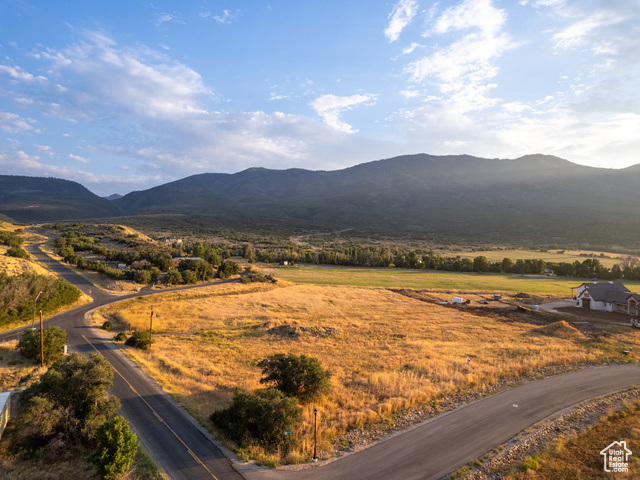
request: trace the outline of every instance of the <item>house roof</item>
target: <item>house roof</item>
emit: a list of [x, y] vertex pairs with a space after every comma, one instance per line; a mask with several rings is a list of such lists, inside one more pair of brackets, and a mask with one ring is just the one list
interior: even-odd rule
[[602, 301], [610, 303], [627, 303], [627, 299], [631, 293], [622, 283], [600, 283], [596, 284], [592, 283], [584, 283], [585, 291], [587, 291], [592, 299], [596, 301]]

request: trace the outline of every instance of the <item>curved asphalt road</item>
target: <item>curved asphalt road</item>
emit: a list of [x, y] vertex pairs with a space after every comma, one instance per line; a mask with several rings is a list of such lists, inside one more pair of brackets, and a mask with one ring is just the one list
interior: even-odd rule
[[[136, 366], [118, 351], [108, 346], [107, 340], [98, 329], [88, 326], [85, 320], [85, 314], [94, 309], [121, 300], [161, 292], [153, 292], [149, 285], [136, 294], [115, 295], [104, 292], [79, 275], [58, 262], [51, 260], [35, 246], [30, 246], [29, 251], [42, 263], [48, 265], [51, 271], [78, 287], [85, 293], [93, 297], [94, 302], [48, 318], [44, 323], [58, 325], [66, 329], [69, 350], [89, 354], [96, 351], [105, 356], [114, 368], [114, 379], [111, 392], [121, 400], [122, 405], [121, 412], [128, 420], [139, 439], [170, 478], [178, 480], [204, 479], [241, 480], [242, 476], [234, 469], [230, 461], [213, 442], [212, 436], [198, 424]], [[25, 327], [0, 334], [0, 342], [17, 338]]]
[[[319, 467], [295, 471], [247, 469], [241, 473], [249, 480], [336, 479], [437, 479], [504, 443], [523, 430], [543, 419], [579, 402], [640, 384], [640, 368], [637, 364], [596, 367], [534, 381], [475, 402], [429, 420], [405, 432], [393, 436], [362, 451]], [[86, 353], [96, 350], [107, 357], [115, 371], [113, 391], [122, 401], [122, 410], [143, 443], [166, 472], [174, 479], [238, 479], [242, 478], [204, 430], [166, 395], [142, 372], [120, 353], [108, 347], [98, 330], [85, 324], [84, 315], [92, 309], [120, 300], [152, 293], [148, 286], [138, 294], [119, 296], [108, 294], [96, 288], [82, 276], [76, 274], [57, 262], [51, 262], [51, 270], [93, 296], [94, 303], [46, 319], [66, 327], [69, 341], [75, 351]], [[16, 331], [0, 334], [0, 342], [15, 337]], [[49, 259], [36, 248], [31, 252], [46, 263]]]

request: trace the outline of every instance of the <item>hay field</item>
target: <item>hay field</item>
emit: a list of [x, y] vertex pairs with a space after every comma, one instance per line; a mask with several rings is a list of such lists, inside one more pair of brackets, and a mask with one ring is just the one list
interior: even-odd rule
[[[125, 347], [126, 352], [197, 418], [206, 423], [212, 411], [229, 405], [235, 386], [250, 390], [261, 388], [260, 372], [255, 363], [268, 355], [282, 352], [315, 356], [333, 373], [331, 393], [318, 406], [322, 451], [330, 450], [332, 440], [350, 428], [382, 420], [395, 412], [459, 392], [470, 392], [512, 377], [532, 374], [541, 367], [598, 361], [622, 357], [618, 347], [597, 348], [581, 338], [563, 339], [533, 331], [538, 326], [498, 316], [475, 315], [466, 311], [433, 305], [380, 288], [307, 285], [254, 285], [224, 285], [131, 300], [103, 308], [93, 321], [100, 325], [107, 318], [115, 323], [130, 322], [135, 329], [148, 328], [151, 305], [161, 318], [154, 318], [154, 345], [149, 353]], [[284, 338], [268, 333], [270, 329], [283, 324], [335, 328], [338, 333], [327, 336], [303, 335], [297, 338]], [[313, 405], [304, 406], [304, 422], [295, 433], [301, 455], [309, 455], [312, 448]], [[640, 342], [626, 334], [611, 337], [612, 342]]]

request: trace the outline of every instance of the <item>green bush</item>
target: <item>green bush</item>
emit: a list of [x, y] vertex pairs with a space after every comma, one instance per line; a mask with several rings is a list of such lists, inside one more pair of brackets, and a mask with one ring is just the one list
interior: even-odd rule
[[107, 320], [107, 321], [104, 322], [101, 327], [102, 329], [108, 331], [112, 331], [113, 327], [111, 322]]
[[6, 253], [8, 256], [25, 259], [29, 259], [30, 257], [29, 253], [23, 248], [19, 247], [12, 247], [8, 249]]
[[109, 396], [106, 390], [112, 385], [113, 371], [105, 357], [94, 353], [89, 360], [78, 352], [57, 360], [38, 382], [26, 389], [19, 397], [21, 412], [17, 422], [21, 427], [18, 432], [18, 441], [28, 451], [33, 451], [46, 445], [55, 439], [54, 446], [63, 447], [75, 442], [91, 442], [95, 437], [97, 428], [115, 415], [120, 405], [118, 400]]
[[174, 285], [181, 284], [183, 281], [182, 274], [178, 271], [174, 269], [172, 269], [166, 274], [165, 279], [165, 283], [169, 285]]
[[228, 278], [239, 273], [240, 271], [240, 266], [236, 262], [230, 261], [224, 261], [218, 268], [216, 276], [222, 279]]
[[523, 469], [526, 470], [531, 470], [535, 471], [539, 470], [540, 466], [539, 461], [537, 458], [529, 456], [530, 457], [526, 457], [523, 463]]
[[[56, 326], [50, 326], [43, 330], [43, 344], [44, 360], [45, 364], [50, 364], [63, 356], [63, 345], [67, 343], [66, 331]], [[40, 360], [41, 356], [41, 348], [40, 331], [37, 329], [27, 329], [24, 333], [19, 342], [17, 347], [24, 356], [36, 360]]]
[[116, 336], [115, 334], [114, 340], [119, 341], [126, 341], [128, 337], [127, 336], [124, 332], [119, 332]]
[[211, 421], [239, 446], [244, 447], [257, 444], [272, 452], [286, 443], [285, 431], [294, 430], [296, 426], [302, 419], [302, 413], [295, 399], [286, 397], [279, 390], [271, 389], [260, 391], [253, 395], [241, 389], [236, 389], [232, 405], [228, 408], [214, 412], [211, 416]]
[[93, 460], [97, 467], [100, 474], [104, 478], [119, 474], [125, 473], [129, 468], [138, 449], [137, 436], [131, 432], [128, 422], [121, 416], [116, 417], [100, 426], [97, 431], [98, 447], [93, 457]]
[[149, 350], [153, 342], [148, 331], [144, 330], [145, 331], [136, 331], [126, 340], [125, 344], [130, 346], [144, 350]]
[[304, 355], [284, 354], [275, 354], [260, 361], [258, 365], [262, 370], [263, 377], [259, 382], [265, 384], [271, 384], [286, 395], [298, 398], [301, 402], [308, 402], [320, 396], [329, 392], [331, 373], [323, 369], [319, 361], [315, 358]]

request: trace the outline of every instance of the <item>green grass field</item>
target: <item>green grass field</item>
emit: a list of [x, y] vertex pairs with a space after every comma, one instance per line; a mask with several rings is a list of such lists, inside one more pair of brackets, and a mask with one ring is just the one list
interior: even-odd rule
[[[533, 278], [516, 275], [483, 274], [469, 273], [447, 272], [424, 270], [382, 269], [301, 266], [303, 267], [277, 267], [263, 268], [268, 273], [272, 273], [278, 278], [289, 282], [300, 283], [408, 288], [454, 291], [509, 292], [523, 292], [568, 297], [572, 296], [571, 288], [576, 287], [587, 280], [580, 279], [552, 278]], [[623, 282], [630, 290], [638, 292], [640, 288], [640, 282]]]
[[[625, 257], [622, 254], [571, 250], [563, 250], [564, 254], [556, 250], [546, 252], [542, 252], [533, 250], [524, 250], [514, 249], [512, 250], [491, 250], [485, 251], [463, 252], [447, 251], [438, 253], [445, 256], [453, 256], [458, 255], [464, 258], [474, 258], [480, 256], [485, 256], [491, 262], [501, 262], [505, 257], [512, 259], [514, 262], [519, 259], [541, 259], [547, 262], [555, 262], [559, 263], [563, 262], [572, 263], [576, 261], [582, 262], [587, 259], [593, 254], [595, 258], [599, 260], [601, 264], [608, 268], [610, 268], [622, 261], [619, 257]], [[600, 253], [604, 253], [605, 257], [600, 257]]]

